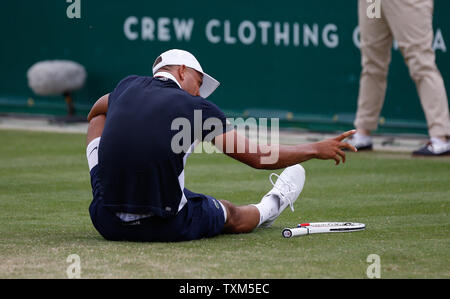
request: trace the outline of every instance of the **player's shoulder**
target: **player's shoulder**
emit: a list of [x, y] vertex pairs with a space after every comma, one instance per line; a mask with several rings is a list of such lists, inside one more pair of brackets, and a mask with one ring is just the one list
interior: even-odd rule
[[190, 109], [206, 111], [211, 111], [213, 114], [221, 112], [220, 108], [214, 103], [199, 96], [194, 96], [182, 89], [176, 88], [171, 88], [168, 95], [172, 94], [171, 95], [178, 100], [174, 102], [178, 106], [182, 106], [187, 107]]
[[199, 96], [194, 96], [186, 92], [184, 92], [188, 95], [186, 95], [186, 99], [190, 101], [197, 109], [206, 110], [204, 109], [211, 110], [220, 110], [220, 109], [217, 105], [210, 101]]
[[194, 96], [182, 89], [177, 87], [175, 88], [169, 88], [165, 89], [165, 92], [174, 96], [181, 98], [185, 101], [194, 104], [198, 104], [203, 103], [201, 102], [205, 100], [202, 97], [198, 96]]
[[120, 80], [117, 84], [115, 88], [116, 91], [120, 91], [124, 89], [128, 86], [133, 82], [139, 78], [139, 76], [135, 75], [129, 75], [121, 79]]
[[143, 80], [145, 80], [145, 77], [140, 76], [136, 75], [128, 75], [120, 80], [115, 87], [114, 90], [110, 93], [109, 97], [110, 101], [115, 101], [113, 100], [122, 94], [122, 93], [131, 87], [141, 85]]
[[136, 75], [132, 74], [134, 75], [129, 75], [123, 78], [119, 81], [118, 85], [128, 84], [132, 82], [148, 80], [151, 77], [147, 77]]

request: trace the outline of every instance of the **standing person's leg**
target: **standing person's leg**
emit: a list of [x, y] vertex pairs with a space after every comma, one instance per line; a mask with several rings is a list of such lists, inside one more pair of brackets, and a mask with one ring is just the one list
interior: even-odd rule
[[386, 13], [394, 37], [398, 42], [399, 48], [409, 69], [411, 78], [414, 80], [426, 118], [430, 137], [445, 142], [446, 138], [450, 137], [450, 121], [447, 96], [443, 79], [435, 63], [435, 53], [432, 48], [432, 44], [434, 35], [432, 26], [433, 20], [434, 0], [417, 0], [413, 1], [401, 0], [396, 1], [383, 2], [383, 5], [390, 6]]
[[382, 17], [371, 19], [367, 16], [367, 4], [366, 0], [359, 0], [358, 5], [358, 16], [360, 33], [361, 66], [362, 66], [358, 99], [358, 107], [354, 124], [357, 130], [351, 143], [359, 149], [371, 149], [372, 145], [370, 137], [367, 137], [372, 130], [377, 130], [379, 115], [383, 105], [385, 97], [387, 84], [387, 77], [389, 66], [391, 59], [391, 53], [393, 38], [387, 22], [385, 18], [383, 6], [385, 2], [382, 3]]

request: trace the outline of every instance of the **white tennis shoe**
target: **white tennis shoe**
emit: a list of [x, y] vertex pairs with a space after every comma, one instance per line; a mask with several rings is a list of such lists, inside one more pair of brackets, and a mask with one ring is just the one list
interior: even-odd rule
[[[273, 173], [268, 177], [274, 187], [263, 197], [272, 197], [272, 199], [278, 200], [278, 210], [273, 210], [273, 216], [269, 217], [267, 220], [260, 224], [260, 227], [270, 227], [279, 215], [283, 212], [285, 208], [289, 205], [292, 211], [294, 211], [294, 204], [297, 199], [302, 191], [304, 185], [305, 179], [305, 169], [300, 165], [298, 164], [287, 168], [279, 175]], [[278, 178], [275, 184], [272, 179], [273, 176], [277, 176]]]

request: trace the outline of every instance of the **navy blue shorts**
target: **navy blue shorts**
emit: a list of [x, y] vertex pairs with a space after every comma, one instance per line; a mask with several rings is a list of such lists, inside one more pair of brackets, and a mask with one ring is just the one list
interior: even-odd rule
[[90, 215], [93, 225], [102, 236], [107, 240], [120, 241], [137, 241], [150, 242], [155, 241], [166, 242], [185, 241], [199, 239], [207, 237], [212, 237], [220, 234], [224, 226], [225, 218], [223, 209], [218, 200], [210, 196], [192, 192], [185, 188], [184, 193], [187, 199], [187, 203], [174, 217], [166, 218], [162, 218], [155, 216], [130, 222], [124, 222], [112, 211], [103, 205], [103, 201], [100, 182], [98, 175], [98, 165], [91, 169], [91, 183], [93, 195], [93, 200], [89, 208]]

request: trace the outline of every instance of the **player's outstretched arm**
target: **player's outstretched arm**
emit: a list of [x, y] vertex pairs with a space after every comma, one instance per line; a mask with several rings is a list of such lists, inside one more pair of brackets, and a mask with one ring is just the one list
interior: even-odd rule
[[334, 138], [330, 138], [319, 142], [297, 145], [258, 145], [253, 143], [247, 138], [236, 131], [232, 130], [215, 138], [214, 143], [217, 148], [227, 155], [245, 164], [258, 169], [279, 169], [284, 168], [312, 159], [324, 159], [322, 160], [334, 159], [337, 166], [341, 161], [345, 164], [346, 156], [344, 148], [355, 152], [358, 150], [351, 145], [342, 141], [346, 138], [354, 134], [355, 130], [348, 131]]

